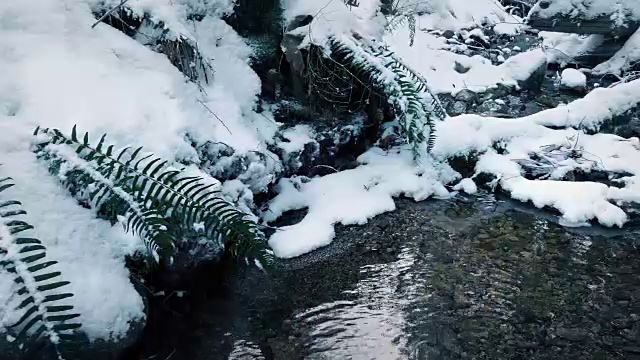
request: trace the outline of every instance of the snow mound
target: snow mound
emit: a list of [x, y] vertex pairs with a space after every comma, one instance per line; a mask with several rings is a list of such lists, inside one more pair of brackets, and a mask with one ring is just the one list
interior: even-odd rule
[[457, 184], [453, 187], [453, 190], [458, 191], [462, 190], [464, 192], [468, 194], [473, 194], [477, 193], [478, 189], [477, 186], [473, 180], [469, 178], [464, 178]]
[[561, 85], [567, 88], [585, 88], [587, 83], [586, 75], [579, 71], [571, 68], [567, 68], [562, 71], [561, 76]]
[[281, 179], [277, 189], [279, 193], [269, 204], [269, 208], [263, 215], [264, 221], [273, 221], [287, 211], [308, 208], [308, 213], [300, 223], [278, 229], [271, 237], [269, 243], [277, 256], [285, 258], [295, 257], [330, 243], [334, 236], [334, 225], [338, 223], [346, 225], [351, 224], [365, 224], [369, 218], [395, 209], [394, 196], [404, 195], [418, 201], [434, 196], [440, 198], [449, 198], [449, 191], [442, 185], [452, 181], [460, 176], [447, 165], [425, 159], [421, 165], [414, 165], [410, 149], [394, 150], [388, 153], [378, 148], [372, 148], [357, 159], [362, 165], [356, 168], [302, 182], [299, 178]]

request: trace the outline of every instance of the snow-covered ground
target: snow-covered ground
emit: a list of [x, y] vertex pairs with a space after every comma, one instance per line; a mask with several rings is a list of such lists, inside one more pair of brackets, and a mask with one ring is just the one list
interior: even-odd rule
[[[58, 128], [68, 132], [75, 123], [80, 131], [88, 131], [96, 140], [103, 133], [109, 133], [108, 140], [120, 147], [128, 145], [142, 146], [166, 159], [184, 161], [196, 164], [200, 161], [191, 143], [201, 144], [210, 140], [227, 143], [241, 153], [255, 150], [271, 139], [273, 122], [252, 112], [260, 89], [260, 80], [247, 64], [251, 50], [229, 26], [213, 14], [196, 24], [186, 21], [184, 7], [199, 5], [198, 1], [130, 1], [131, 8], [145, 10], [202, 44], [200, 50], [210, 59], [216, 71], [215, 81], [202, 91], [194, 84], [188, 82], [164, 55], [156, 53], [104, 23], [91, 28], [95, 20], [91, 7], [101, 2], [90, 0], [21, 0], [0, 2], [0, 165], [0, 175], [13, 177], [16, 186], [2, 194], [2, 200], [14, 199], [22, 202], [28, 214], [25, 219], [36, 227], [34, 233], [48, 248], [49, 257], [60, 262], [59, 269], [71, 284], [66, 290], [76, 295], [69, 301], [81, 315], [82, 329], [92, 339], [118, 338], [126, 333], [129, 323], [144, 318], [143, 302], [130, 281], [123, 257], [139, 248], [140, 240], [124, 233], [122, 228], [97, 219], [92, 211], [83, 208], [48, 174], [46, 165], [38, 161], [30, 150], [31, 134], [37, 126]], [[0, 306], [0, 316], [7, 316], [4, 301]], [[225, 122], [226, 128], [210, 113], [209, 109]], [[4, 317], [0, 322], [0, 333], [5, 323]]]
[[[22, 202], [35, 229], [34, 234], [43, 241], [75, 294], [72, 303], [81, 316], [84, 331], [93, 339], [118, 338], [126, 333], [129, 323], [144, 318], [143, 303], [130, 281], [123, 257], [140, 249], [140, 240], [124, 233], [122, 228], [95, 218], [95, 214], [76, 203], [29, 150], [35, 126], [52, 127], [67, 131], [75, 124], [96, 137], [105, 132], [116, 146], [140, 145], [166, 159], [189, 163], [194, 171], [213, 172], [216, 165], [199, 158], [196, 148], [208, 142], [226, 144], [238, 154], [268, 153], [265, 144], [275, 144], [274, 136], [280, 125], [269, 119], [269, 112], [254, 112], [261, 81], [248, 65], [251, 48], [219, 17], [232, 9], [230, 0], [130, 0], [128, 4], [134, 11], [151, 13], [152, 19], [166, 23], [171, 30], [195, 42], [216, 73], [213, 82], [199, 86], [188, 81], [166, 58], [103, 23], [92, 29], [95, 18], [91, 11], [99, 6], [113, 6], [118, 0], [22, 0], [0, 2], [0, 164], [0, 175], [14, 177], [16, 186], [2, 195]], [[508, 119], [463, 115], [437, 123], [434, 152], [415, 163], [409, 148], [370, 149], [359, 157], [359, 167], [316, 178], [293, 177], [277, 181], [278, 194], [261, 215], [264, 221], [273, 221], [288, 210], [308, 208], [308, 213], [300, 223], [277, 230], [269, 242], [279, 257], [295, 257], [332, 242], [334, 224], [364, 224], [372, 217], [395, 208], [393, 197], [404, 195], [419, 200], [451, 197], [457, 192], [476, 193], [476, 178], [463, 178], [445, 162], [453, 156], [478, 155], [476, 172], [493, 174], [495, 181], [515, 199], [557, 209], [568, 226], [584, 225], [593, 220], [607, 226], [623, 226], [628, 220], [622, 202], [640, 202], [640, 141], [606, 134], [585, 134], [640, 103], [640, 80], [610, 88], [594, 90], [582, 100], [522, 118]], [[452, 49], [470, 44], [453, 44], [429, 30], [461, 32], [465, 37], [484, 36], [478, 25], [493, 27], [496, 33], [513, 35], [522, 30], [521, 19], [511, 16], [492, 0], [434, 0], [417, 19], [414, 45], [410, 47], [408, 26], [383, 34], [385, 20], [375, 10], [381, 4], [376, 0], [359, 0], [360, 6], [349, 8], [342, 1], [284, 0], [286, 20], [312, 13], [315, 21], [294, 31], [321, 45], [331, 33], [365, 36], [384, 42], [404, 61], [424, 77], [435, 93], [455, 93], [463, 89], [481, 92], [500, 85], [516, 86], [548, 61], [563, 62], [563, 57], [596, 46], [602, 38], [551, 34], [541, 34], [548, 46], [514, 54], [518, 49], [500, 49], [506, 59], [498, 65], [483, 57], [457, 54]], [[223, 184], [222, 189], [248, 211], [252, 202], [250, 190], [263, 190], [275, 180], [278, 158], [268, 167], [255, 160], [241, 177]], [[576, 169], [624, 174], [619, 188], [597, 183], [560, 181], [565, 173]], [[522, 177], [522, 162], [535, 152], [549, 157], [555, 167], [544, 180], [532, 180]], [[287, 153], [298, 151], [314, 136], [312, 127], [300, 125], [280, 133], [288, 142], [277, 145]], [[13, 315], [8, 310], [12, 300], [0, 294], [0, 333]], [[207, 15], [201, 22], [186, 21], [188, 10], [198, 8]], [[0, 289], [11, 289], [10, 278], [0, 271]], [[469, 71], [456, 71], [456, 63]], [[612, 58], [612, 66], [621, 62]]]

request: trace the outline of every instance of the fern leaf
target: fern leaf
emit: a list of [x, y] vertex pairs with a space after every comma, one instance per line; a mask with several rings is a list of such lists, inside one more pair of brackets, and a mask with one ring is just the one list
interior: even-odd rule
[[[103, 152], [105, 136], [101, 137], [99, 147], [92, 147], [87, 133], [80, 142], [74, 127], [70, 139], [56, 129], [37, 128], [36, 135], [48, 135], [50, 140], [42, 143], [39, 152], [40, 156], [46, 159], [57, 159], [66, 163], [69, 167], [87, 175], [94, 187], [89, 196], [95, 207], [114, 201], [116, 197], [126, 213], [125, 230], [133, 232], [143, 240], [148, 252], [156, 261], [160, 258], [172, 259], [176, 238], [192, 232], [197, 224], [205, 224], [205, 232], [212, 241], [222, 239], [228, 250], [234, 255], [254, 258], [263, 268], [273, 264], [273, 256], [266, 243], [266, 239], [255, 222], [246, 219], [247, 215], [223, 199], [215, 188], [216, 184], [207, 184], [201, 177], [183, 176], [181, 171], [168, 168], [168, 162], [155, 157], [151, 154], [142, 155], [143, 148], [139, 147], [131, 152], [129, 148], [122, 150], [115, 158], [112, 154], [113, 145], [107, 146], [107, 153]], [[238, 219], [246, 220], [239, 223]]]
[[[17, 208], [21, 203], [12, 200], [3, 202], [6, 207], [17, 207], [14, 211], [0, 213], [0, 267], [14, 276], [14, 283], [22, 285], [14, 294], [20, 296], [22, 300], [15, 310], [22, 313], [21, 317], [8, 328], [17, 330], [17, 338], [22, 349], [24, 344], [30, 350], [37, 350], [40, 342], [49, 343], [59, 359], [63, 359], [65, 340], [61, 337], [69, 335], [69, 339], [74, 338], [75, 334], [64, 326], [71, 326], [75, 329], [80, 328], [80, 323], [68, 322], [80, 315], [71, 312], [74, 306], [57, 303], [74, 295], [67, 293], [58, 293], [61, 288], [70, 283], [62, 280], [51, 284], [47, 282], [62, 275], [60, 271], [41, 272], [58, 262], [52, 261], [46, 261], [46, 247], [36, 238], [16, 237], [15, 234], [34, 228], [26, 222], [13, 218], [27, 213]], [[1, 179], [5, 185], [0, 191], [0, 195], [10, 184], [7, 179]], [[54, 303], [45, 307], [45, 302]], [[27, 256], [22, 254], [33, 254]]]

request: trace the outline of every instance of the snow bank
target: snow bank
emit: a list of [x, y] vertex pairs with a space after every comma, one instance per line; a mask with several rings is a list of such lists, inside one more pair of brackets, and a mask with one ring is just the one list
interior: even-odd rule
[[[564, 160], [557, 163], [551, 178], [560, 178], [569, 171], [579, 169], [586, 172], [600, 170], [615, 173], [629, 173], [635, 176], [640, 175], [640, 162], [636, 161], [640, 153], [640, 142], [637, 138], [625, 139], [609, 134], [588, 135], [579, 130], [571, 129], [550, 129], [531, 121], [531, 116], [517, 119], [507, 119], [484, 117], [473, 115], [461, 115], [439, 123], [437, 127], [438, 138], [433, 151], [435, 156], [443, 160], [452, 156], [460, 156], [475, 152], [482, 153], [475, 171], [496, 175], [501, 186], [510, 193], [514, 199], [531, 202], [538, 207], [548, 206], [562, 212], [565, 224], [584, 225], [586, 221], [594, 219], [607, 226], [622, 226], [628, 219], [623, 210], [610, 202], [636, 202], [640, 193], [640, 188], [630, 182], [621, 190], [603, 184], [586, 182], [567, 182], [551, 180], [527, 180], [522, 175], [522, 170], [518, 162], [529, 157], [530, 153], [537, 152], [546, 147], [556, 145], [563, 147], [565, 152], [573, 149], [582, 161], [577, 161], [566, 155]], [[495, 146], [500, 146], [505, 154], [498, 154], [491, 150]], [[566, 106], [571, 109], [581, 106], [579, 100]]]
[[378, 148], [372, 148], [357, 159], [362, 165], [357, 168], [313, 179], [305, 183], [296, 178], [292, 179], [282, 179], [278, 185], [279, 195], [269, 203], [269, 209], [262, 215], [265, 221], [273, 221], [286, 211], [304, 208], [308, 208], [308, 213], [300, 223], [278, 229], [268, 242], [277, 256], [286, 258], [295, 257], [330, 243], [334, 235], [334, 224], [365, 224], [369, 218], [395, 209], [394, 196], [404, 195], [418, 201], [423, 200], [431, 196], [446, 198], [450, 194], [442, 183], [448, 183], [460, 176], [447, 165], [425, 159], [421, 165], [414, 166], [410, 149], [386, 152]]
[[558, 210], [562, 215], [562, 224], [566, 226], [588, 226], [590, 220], [596, 219], [600, 224], [607, 226], [621, 226], [628, 220], [625, 212], [617, 206], [613, 205], [609, 200], [610, 187], [601, 183], [589, 182], [574, 182], [550, 180], [530, 180], [521, 176], [521, 170], [510, 155], [500, 155], [492, 151], [488, 151], [480, 157], [476, 168], [476, 172], [483, 172], [497, 175], [503, 189], [510, 193], [513, 199], [525, 202], [529, 201], [538, 208], [548, 207]]

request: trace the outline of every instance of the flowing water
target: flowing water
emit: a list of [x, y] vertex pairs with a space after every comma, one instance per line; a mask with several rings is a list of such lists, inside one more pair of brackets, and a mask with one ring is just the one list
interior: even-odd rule
[[211, 284], [204, 290], [193, 290], [180, 300], [174, 296], [164, 303], [159, 322], [149, 324], [154, 330], [147, 334], [145, 356], [160, 359], [540, 359], [640, 359], [640, 236], [632, 230], [566, 229], [556, 224], [553, 217], [524, 207], [517, 211], [511, 202], [500, 202], [487, 195], [479, 198], [417, 203], [405, 200], [398, 201], [398, 210], [375, 218], [367, 226], [339, 227], [333, 244], [306, 256], [286, 262], [284, 269], [270, 276], [248, 269], [241, 269], [220, 278], [211, 275]]

